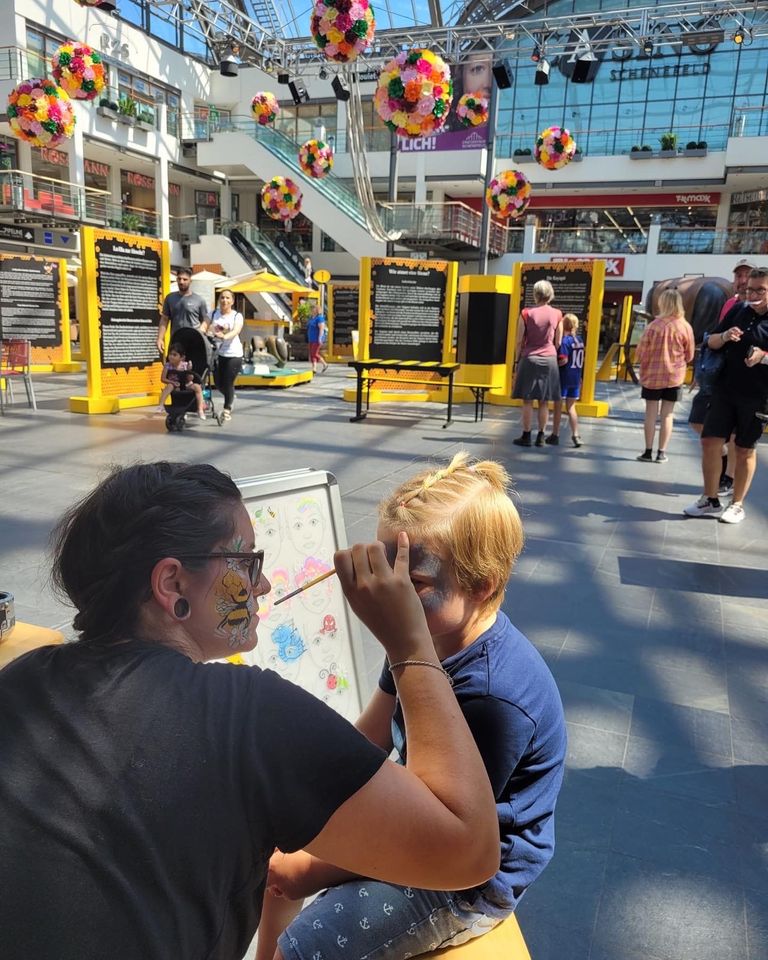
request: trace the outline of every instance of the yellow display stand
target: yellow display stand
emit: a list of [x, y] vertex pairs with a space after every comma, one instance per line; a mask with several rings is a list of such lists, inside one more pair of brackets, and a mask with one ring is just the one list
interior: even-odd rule
[[513, 914], [488, 933], [475, 938], [460, 946], [443, 948], [430, 954], [431, 958], [446, 960], [532, 960], [526, 945], [516, 917]]
[[[114, 250], [135, 251], [138, 263], [142, 255], [156, 262], [156, 273], [151, 279], [146, 272], [141, 278], [144, 290], [150, 282], [157, 292], [156, 321], [154, 317], [154, 293], [151, 326], [142, 319], [133, 322], [134, 328], [141, 324], [155, 337], [164, 299], [168, 292], [170, 269], [169, 242], [162, 240], [90, 227], [81, 227], [82, 281], [78, 286], [80, 329], [82, 348], [87, 364], [87, 395], [69, 397], [69, 407], [72, 412], [88, 414], [104, 414], [157, 404], [162, 387], [161, 381], [162, 363], [160, 359], [118, 366], [113, 363], [102, 366], [101, 350], [102, 332], [102, 304], [99, 298], [98, 277], [105, 257], [114, 256]], [[125, 289], [130, 290], [131, 272], [125, 271]]]
[[65, 637], [59, 631], [16, 620], [15, 626], [0, 644], [0, 668], [23, 654], [42, 646], [61, 644]]
[[550, 273], [565, 273], [574, 269], [591, 274], [592, 283], [587, 317], [578, 319], [587, 321], [587, 335], [585, 349], [584, 370], [580, 400], [576, 404], [577, 414], [587, 417], [603, 417], [609, 414], [609, 403], [595, 399], [595, 389], [600, 330], [602, 317], [602, 303], [604, 288], [606, 263], [601, 260], [554, 262], [545, 265], [540, 263], [515, 263], [513, 270], [513, 295], [511, 299], [510, 326], [507, 343], [506, 377], [503, 389], [490, 391], [487, 399], [490, 404], [510, 406], [520, 406], [522, 401], [511, 398], [517, 334], [517, 325], [522, 307], [523, 273], [528, 269], [540, 271], [544, 265]]

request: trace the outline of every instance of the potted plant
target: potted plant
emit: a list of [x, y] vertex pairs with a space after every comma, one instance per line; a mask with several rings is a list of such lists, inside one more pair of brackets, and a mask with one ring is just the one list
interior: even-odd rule
[[653, 154], [651, 147], [647, 145], [634, 145], [631, 149], [629, 155], [630, 159], [635, 160], [643, 160], [652, 158]]
[[583, 162], [583, 154], [580, 148], [577, 147], [574, 154], [572, 158], [572, 162]]
[[513, 156], [516, 161], [520, 163], [531, 163], [535, 162], [531, 148], [518, 148], [513, 152]]
[[155, 129], [154, 115], [151, 110], [147, 108], [143, 108], [138, 110], [136, 117], [136, 126], [145, 131], [151, 131]]
[[698, 157], [707, 156], [707, 145], [706, 141], [689, 141], [686, 145], [683, 151], [683, 156]]
[[124, 95], [120, 97], [118, 104], [118, 119], [127, 125], [131, 126], [135, 125], [138, 106], [136, 101], [128, 96]]
[[677, 156], [677, 135], [671, 132], [664, 133], [659, 139], [661, 147], [658, 156], [664, 158]]
[[97, 113], [102, 116], [115, 121], [118, 119], [119, 108], [117, 103], [108, 97], [102, 97], [99, 102]]
[[141, 222], [141, 217], [137, 214], [128, 212], [123, 214], [122, 217], [121, 228], [128, 232], [136, 233], [140, 232]]

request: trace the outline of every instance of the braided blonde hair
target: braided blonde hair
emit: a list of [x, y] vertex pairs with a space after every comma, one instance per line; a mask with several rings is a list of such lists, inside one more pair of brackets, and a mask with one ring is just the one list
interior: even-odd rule
[[404, 529], [412, 540], [432, 545], [448, 563], [461, 590], [468, 595], [492, 589], [482, 608], [484, 613], [499, 609], [514, 564], [524, 545], [524, 532], [518, 512], [510, 498], [511, 481], [503, 465], [493, 460], [472, 461], [468, 453], [462, 451], [455, 455], [448, 466], [440, 469], [422, 471], [404, 483], [379, 504], [379, 522], [394, 533]]

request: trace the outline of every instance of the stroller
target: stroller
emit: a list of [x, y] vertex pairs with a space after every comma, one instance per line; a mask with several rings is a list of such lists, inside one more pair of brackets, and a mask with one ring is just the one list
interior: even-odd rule
[[[188, 373], [190, 380], [201, 385], [206, 416], [217, 419], [213, 400], [211, 379], [215, 364], [216, 354], [216, 346], [196, 328], [181, 328], [173, 334], [172, 341], [180, 344], [184, 349], [187, 361], [191, 362], [192, 368]], [[180, 432], [184, 429], [186, 413], [195, 410], [196, 403], [195, 393], [190, 389], [182, 388], [171, 392], [166, 408], [167, 412], [165, 424], [169, 432], [176, 431]]]

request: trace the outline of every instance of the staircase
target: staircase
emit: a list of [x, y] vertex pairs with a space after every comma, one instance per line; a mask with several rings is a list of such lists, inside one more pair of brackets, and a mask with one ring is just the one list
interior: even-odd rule
[[318, 225], [342, 247], [356, 256], [384, 256], [386, 244], [372, 238], [368, 230], [363, 210], [356, 196], [342, 181], [331, 174], [320, 180], [304, 177], [298, 162], [298, 146], [287, 136], [272, 128], [260, 126], [254, 121], [243, 118], [233, 118], [222, 131], [215, 133], [212, 140], [198, 143], [198, 164], [222, 171], [232, 176], [241, 175], [244, 168], [265, 181], [277, 176], [290, 177], [299, 184], [303, 193], [302, 213]]

